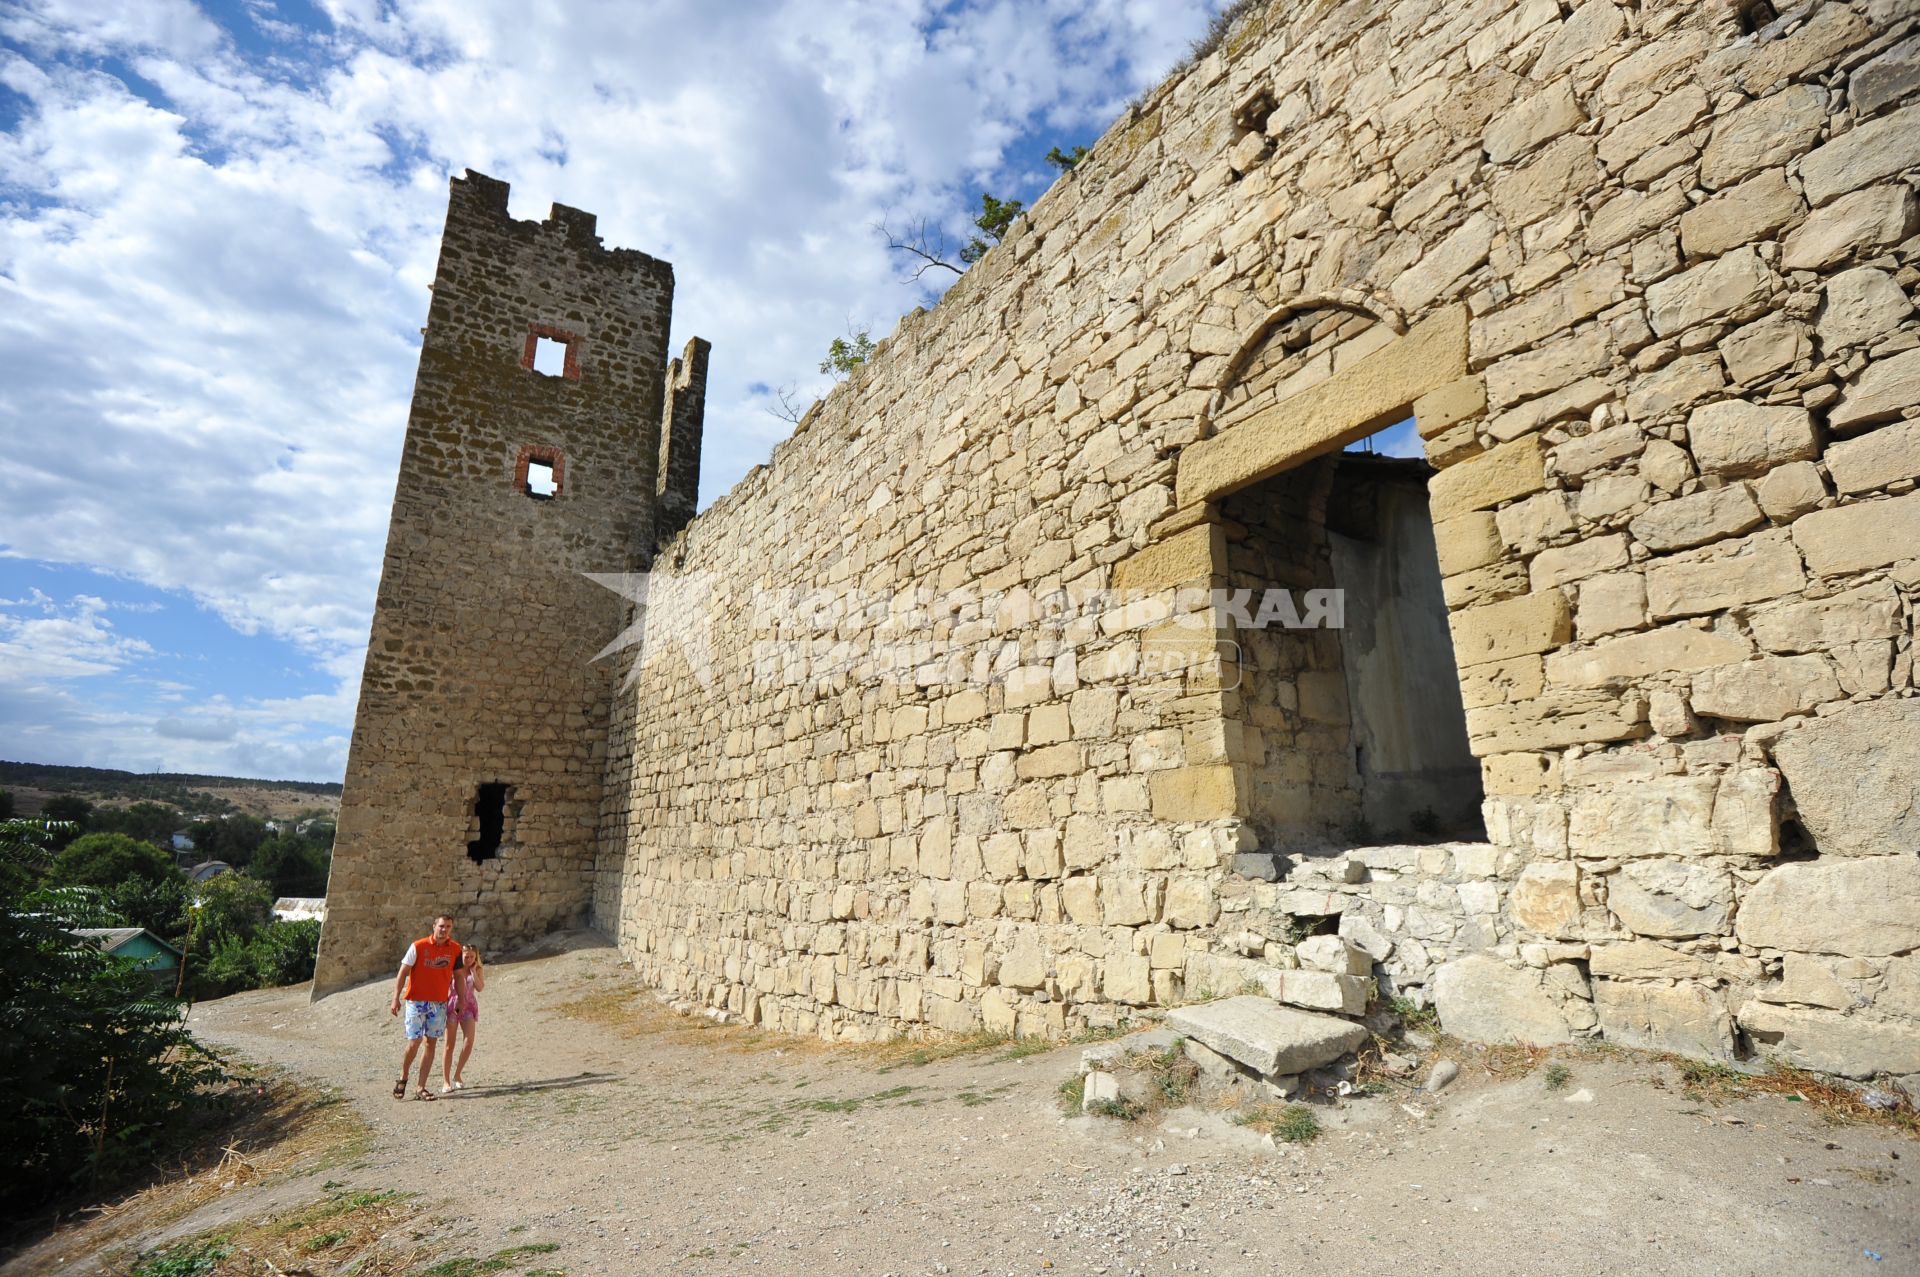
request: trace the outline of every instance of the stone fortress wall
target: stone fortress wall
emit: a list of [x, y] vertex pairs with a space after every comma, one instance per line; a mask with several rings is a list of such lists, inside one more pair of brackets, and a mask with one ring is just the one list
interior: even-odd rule
[[[1765, 1051], [1841, 1073], [1920, 1075], [1920, 721], [1913, 667], [1915, 590], [1920, 590], [1919, 19], [1899, 0], [1817, 0], [1774, 17], [1765, 5], [1551, 0], [1328, 2], [1255, 8], [1214, 51], [1139, 102], [930, 312], [916, 312], [745, 481], [679, 531], [679, 510], [651, 507], [657, 437], [629, 450], [632, 528], [661, 531], [640, 651], [618, 668], [605, 735], [589, 707], [572, 748], [606, 751], [606, 782], [590, 872], [571, 841], [525, 844], [556, 907], [583, 905], [650, 982], [692, 1004], [784, 1030], [858, 1039], [931, 1029], [1049, 1034], [1252, 986], [1291, 1004], [1355, 1016], [1377, 992], [1432, 1000], [1463, 1036], [1548, 1042], [1582, 1034], [1718, 1057]], [[1207, 592], [1263, 586], [1351, 593], [1346, 629], [1251, 627]], [[1410, 486], [1406, 466], [1341, 450], [1412, 415], [1436, 474]], [[604, 599], [568, 614], [579, 665], [623, 623]], [[698, 423], [693, 346], [671, 382], [683, 408], [646, 403], [632, 420]], [[380, 874], [349, 854], [349, 921]], [[1421, 571], [1440, 581], [1451, 653], [1440, 636]], [[431, 791], [453, 816], [472, 767]], [[564, 562], [618, 570], [586, 540]]]
[[[1914, 18], [1900, 3], [1810, 3], [1773, 20], [1718, 3], [1274, 4], [1132, 110], [931, 313], [916, 313], [756, 471], [664, 548], [659, 566], [699, 583], [651, 608], [647, 660], [619, 701], [593, 909], [647, 979], [692, 1001], [788, 1030], [861, 1038], [929, 1026], [1045, 1033], [1255, 983], [1292, 1001], [1351, 1012], [1366, 993], [1359, 976], [1292, 971], [1301, 934], [1334, 929], [1370, 955], [1385, 986], [1434, 999], [1462, 1032], [1555, 1041], [1576, 1032], [1711, 1055], [1760, 1048], [1844, 1072], [1920, 1073], [1920, 706], [1912, 685], [1913, 598], [1920, 581], [1920, 330], [1912, 306], [1920, 135]], [[1428, 492], [1469, 738], [1483, 770], [1486, 839], [1344, 852], [1313, 814], [1350, 787], [1348, 694], [1325, 634], [1198, 632], [1179, 588], [1226, 585], [1255, 550], [1235, 504], [1300, 480], [1299, 469], [1412, 409], [1438, 472]], [[886, 633], [929, 640], [926, 663], [888, 669], [858, 624], [756, 613], [754, 591], [897, 592], [918, 588], [999, 599], [999, 611], [921, 619]], [[1149, 605], [1036, 623], [1006, 600], [1018, 592], [1132, 592]], [[1203, 655], [1168, 674], [1141, 655], [1185, 642]], [[1297, 585], [1329, 585], [1302, 542]], [[806, 669], [754, 665], [799, 648], [817, 659]]]
[[[454, 182], [404, 448], [339, 821], [314, 995], [395, 971], [403, 948], [441, 910], [455, 913], [461, 937], [488, 949], [524, 941], [585, 918], [603, 781], [614, 673], [590, 660], [619, 626], [621, 598], [580, 573], [644, 570], [651, 550], [673, 278], [669, 265], [638, 252], [601, 248], [593, 215], [557, 205], [543, 223], [510, 219], [507, 184], [474, 173]], [[564, 363], [551, 377], [534, 369], [540, 338], [565, 346]], [[548, 496], [531, 490], [544, 466], [558, 487]]]

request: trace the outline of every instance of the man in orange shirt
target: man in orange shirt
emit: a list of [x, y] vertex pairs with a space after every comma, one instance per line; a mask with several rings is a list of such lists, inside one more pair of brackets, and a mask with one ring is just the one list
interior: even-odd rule
[[431, 935], [412, 942], [403, 957], [396, 980], [389, 1014], [400, 1015], [404, 993], [406, 1046], [401, 1072], [392, 1092], [395, 1099], [405, 1099], [408, 1075], [422, 1041], [427, 1045], [420, 1069], [416, 1099], [432, 1101], [436, 1098], [429, 1086], [436, 1047], [446, 1030], [446, 1006], [454, 973], [462, 964], [462, 946], [452, 939], [453, 919], [444, 913], [435, 919]]

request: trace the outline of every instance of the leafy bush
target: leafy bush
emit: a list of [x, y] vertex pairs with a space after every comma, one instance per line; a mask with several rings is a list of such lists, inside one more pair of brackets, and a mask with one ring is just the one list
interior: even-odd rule
[[168, 854], [126, 833], [88, 833], [68, 845], [55, 859], [48, 875], [52, 885], [111, 888], [130, 878], [138, 878], [151, 884], [158, 884], [179, 873]]
[[274, 987], [297, 983], [313, 977], [321, 924], [316, 920], [271, 923], [247, 939], [230, 933], [215, 935], [206, 957], [192, 978], [197, 997], [219, 997], [246, 989]]
[[272, 899], [266, 884], [247, 874], [230, 872], [215, 875], [196, 886], [195, 920], [196, 943], [209, 943], [219, 938], [231, 936], [246, 942], [270, 920]]
[[[7, 1086], [0, 1108], [0, 1145], [6, 1148], [13, 1173], [0, 1183], [0, 1206], [16, 1219], [23, 1209], [81, 1186], [102, 1186], [152, 1162], [199, 1107], [204, 1086], [221, 1076], [216, 1062], [186, 1034], [182, 1005], [164, 994], [142, 970], [68, 934], [69, 920], [50, 913], [28, 911], [13, 874], [0, 874], [0, 1063]], [[0, 823], [0, 862], [30, 863], [41, 854], [47, 832], [35, 823]]]

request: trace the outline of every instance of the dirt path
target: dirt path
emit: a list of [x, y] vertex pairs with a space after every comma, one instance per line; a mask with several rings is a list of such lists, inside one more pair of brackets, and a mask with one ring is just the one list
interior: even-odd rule
[[[1273, 1148], [1215, 1116], [1184, 1110], [1149, 1128], [1060, 1115], [1057, 1085], [1077, 1069], [1079, 1047], [1011, 1060], [988, 1052], [925, 1064], [722, 1029], [643, 1008], [634, 1026], [559, 1014], [561, 1004], [632, 987], [610, 948], [578, 937], [572, 950], [493, 966], [469, 1090], [430, 1104], [388, 1098], [402, 1042], [379, 985], [309, 1005], [297, 989], [240, 995], [196, 1008], [192, 1027], [207, 1040], [345, 1090], [375, 1132], [369, 1152], [333, 1177], [359, 1188], [408, 1188], [441, 1203], [428, 1222], [455, 1254], [482, 1256], [529, 1240], [559, 1244], [543, 1261], [576, 1277], [628, 1274], [836, 1274], [1504, 1273], [1920, 1273], [1920, 1143], [1876, 1129], [1833, 1125], [1805, 1106], [1770, 1097], [1711, 1108], [1656, 1083], [1667, 1070], [1632, 1058], [1572, 1061], [1573, 1083], [1553, 1093], [1538, 1075], [1497, 1082], [1471, 1069], [1421, 1118], [1393, 1098], [1360, 1099], [1321, 1113], [1326, 1132], [1314, 1145]], [[39, 1251], [17, 1260], [10, 1271], [85, 1272]], [[271, 1190], [277, 1202], [319, 1192], [318, 1175]], [[235, 1191], [219, 1204], [227, 1215], [261, 1206]], [[169, 1231], [179, 1237], [207, 1224], [191, 1218]]]

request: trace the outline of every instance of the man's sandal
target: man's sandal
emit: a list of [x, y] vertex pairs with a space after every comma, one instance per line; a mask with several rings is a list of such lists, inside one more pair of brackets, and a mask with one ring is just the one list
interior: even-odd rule
[[437, 1098], [429, 1087], [422, 1086], [417, 1089], [415, 1095], [415, 1100], [435, 1101]]
[[407, 1080], [404, 1076], [397, 1080], [392, 1092], [393, 1099], [401, 1100], [406, 1099]]

